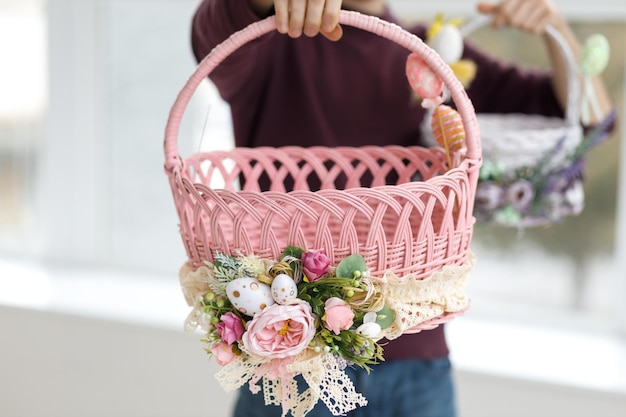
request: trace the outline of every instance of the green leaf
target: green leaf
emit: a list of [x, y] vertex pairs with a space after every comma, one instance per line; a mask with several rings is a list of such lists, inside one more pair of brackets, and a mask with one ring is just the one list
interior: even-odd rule
[[395, 320], [395, 313], [389, 306], [385, 305], [381, 310], [377, 312], [376, 323], [380, 325], [381, 329], [385, 329], [392, 325]]
[[303, 249], [296, 246], [290, 245], [285, 248], [280, 257], [281, 261], [284, 257], [288, 256], [295, 257], [293, 258], [301, 259], [302, 253], [303, 253]]
[[226, 254], [220, 253], [215, 254], [215, 267], [233, 270], [236, 270], [238, 267], [239, 262], [236, 258]]
[[361, 272], [365, 271], [367, 268], [364, 257], [359, 254], [354, 254], [347, 257], [341, 261], [338, 265], [336, 269], [336, 276], [344, 278], [354, 278], [354, 272], [358, 271]]

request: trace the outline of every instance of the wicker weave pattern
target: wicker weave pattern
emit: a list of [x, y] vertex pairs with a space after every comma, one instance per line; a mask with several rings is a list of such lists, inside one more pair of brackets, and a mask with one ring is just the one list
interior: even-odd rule
[[[324, 248], [335, 263], [352, 253], [362, 253], [372, 271], [392, 270], [400, 274], [416, 273], [422, 278], [446, 264], [463, 262], [470, 243], [472, 222], [457, 230], [471, 208], [463, 198], [471, 188], [466, 173], [459, 169], [440, 174], [447, 169], [440, 149], [406, 148], [398, 147], [336, 148], [331, 151], [321, 148], [294, 148], [261, 150], [239, 149], [232, 152], [217, 152], [191, 158], [186, 164], [186, 178], [179, 186], [187, 191], [179, 212], [184, 216], [181, 225], [191, 225], [192, 229], [182, 230], [184, 236], [194, 236], [193, 230], [209, 232], [210, 240], [200, 236], [185, 242], [193, 263], [199, 267], [203, 260], [213, 260], [213, 252], [253, 254], [273, 260], [289, 244], [310, 248]], [[309, 192], [307, 179], [312, 172], [324, 180], [321, 191]], [[271, 192], [260, 193], [257, 180], [262, 176], [272, 178]], [[227, 179], [225, 189], [215, 190], [207, 186], [214, 178]], [[360, 187], [359, 179], [366, 173], [373, 174], [372, 188]], [[390, 173], [399, 177], [397, 186], [384, 185]], [[237, 191], [236, 186], [240, 174], [246, 179], [244, 191]], [[284, 185], [287, 177], [294, 185], [294, 192], [285, 193]], [[337, 189], [337, 179], [347, 178], [344, 191]], [[416, 173], [431, 182], [410, 182]]]
[[[342, 12], [341, 22], [378, 34], [421, 54], [448, 87], [462, 117], [466, 133], [467, 154], [456, 167], [447, 167], [442, 150], [415, 147], [305, 148], [300, 147], [237, 149], [232, 151], [197, 154], [183, 160], [177, 153], [177, 133], [184, 109], [197, 85], [230, 53], [245, 43], [273, 29], [273, 18], [269, 18], [234, 35], [215, 49], [200, 65], [180, 94], [170, 114], [165, 139], [166, 168], [180, 220], [180, 231], [191, 263], [196, 267], [213, 260], [215, 252], [246, 255], [253, 254], [263, 258], [277, 259], [286, 245], [293, 245], [313, 249], [324, 249], [335, 263], [353, 252], [363, 255], [372, 275], [380, 275], [388, 269], [400, 275], [413, 273], [421, 279], [446, 265], [460, 265], [467, 259], [474, 222], [472, 214], [481, 152], [475, 113], [462, 87], [446, 64], [419, 39], [395, 25], [353, 12]], [[321, 184], [320, 191], [310, 191], [311, 182]], [[270, 191], [262, 191], [258, 183], [267, 183]], [[239, 181], [244, 179], [244, 187], [239, 191]]]

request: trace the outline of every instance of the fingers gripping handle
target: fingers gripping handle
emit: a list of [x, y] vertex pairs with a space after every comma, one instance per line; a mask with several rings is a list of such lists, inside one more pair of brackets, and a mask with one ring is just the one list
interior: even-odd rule
[[[466, 158], [477, 160], [481, 159], [481, 149], [478, 125], [474, 109], [461, 84], [456, 78], [449, 66], [442, 61], [438, 54], [417, 37], [398, 26], [375, 17], [364, 15], [357, 12], [341, 11], [340, 20], [341, 24], [355, 27], [373, 33], [390, 40], [420, 55], [425, 63], [440, 77], [449, 90], [452, 98], [463, 121], [467, 151]], [[165, 168], [169, 173], [182, 168], [182, 161], [178, 153], [177, 138], [179, 129], [184, 111], [199, 84], [227, 57], [243, 45], [271, 31], [276, 29], [274, 17], [272, 16], [258, 22], [254, 23], [235, 33], [212, 50], [200, 63], [179, 93], [171, 109], [166, 127], [164, 144], [165, 158]]]

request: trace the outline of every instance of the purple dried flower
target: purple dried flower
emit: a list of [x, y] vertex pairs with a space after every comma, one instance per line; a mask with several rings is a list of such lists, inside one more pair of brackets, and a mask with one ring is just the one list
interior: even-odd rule
[[507, 200], [515, 210], [522, 212], [528, 209], [531, 205], [533, 201], [535, 196], [535, 192], [533, 187], [531, 183], [525, 180], [520, 180], [510, 185], [507, 191]]

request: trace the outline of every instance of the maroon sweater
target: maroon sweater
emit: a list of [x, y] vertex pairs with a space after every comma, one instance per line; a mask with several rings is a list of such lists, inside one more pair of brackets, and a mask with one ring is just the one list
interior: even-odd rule
[[[300, 145], [309, 146], [414, 145], [420, 143], [420, 126], [424, 111], [418, 102], [412, 99], [404, 71], [408, 50], [379, 36], [345, 25], [341, 41], [332, 42], [322, 37], [292, 39], [275, 31], [239, 49], [215, 69], [210, 77], [231, 108], [236, 146], [243, 147]], [[562, 112], [552, 92], [550, 81], [546, 74], [524, 73], [514, 66], [505, 66], [467, 44], [464, 57], [475, 61], [478, 68], [477, 75], [468, 92], [477, 112], [518, 112], [562, 116]], [[247, 0], [203, 0], [193, 20], [192, 43], [195, 56], [199, 61], [216, 45], [234, 32], [261, 18], [249, 8]], [[386, 359], [437, 358], [449, 355], [442, 325], [433, 330], [404, 336], [388, 343], [384, 349]], [[410, 31], [423, 38], [425, 28], [417, 27]], [[397, 23], [393, 16], [386, 14], [381, 18]]]

